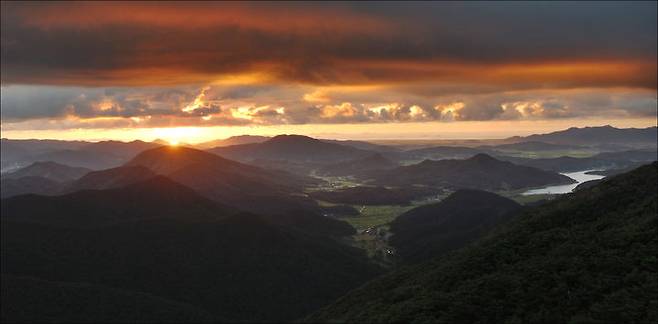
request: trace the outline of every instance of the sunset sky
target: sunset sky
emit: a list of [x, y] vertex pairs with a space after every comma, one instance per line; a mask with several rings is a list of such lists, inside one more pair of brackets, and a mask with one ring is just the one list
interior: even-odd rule
[[481, 3], [420, 2], [306, 3], [214, 3], [172, 2], [2, 3], [1, 122], [3, 138], [29, 138], [150, 140], [157, 138], [194, 142], [243, 134], [298, 133], [321, 137], [346, 138], [496, 138], [562, 129], [574, 126], [613, 125], [623, 127], [656, 126], [657, 86], [657, 2]]

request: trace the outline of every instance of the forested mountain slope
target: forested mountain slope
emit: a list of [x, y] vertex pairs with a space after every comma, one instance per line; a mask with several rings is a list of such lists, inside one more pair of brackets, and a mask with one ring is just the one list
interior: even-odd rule
[[657, 162], [630, 172], [524, 212], [513, 221], [472, 246], [422, 264], [393, 272], [354, 291], [308, 318], [311, 322], [423, 322], [446, 323], [564, 323], [568, 322], [653, 323], [657, 321], [658, 270], [657, 203]]

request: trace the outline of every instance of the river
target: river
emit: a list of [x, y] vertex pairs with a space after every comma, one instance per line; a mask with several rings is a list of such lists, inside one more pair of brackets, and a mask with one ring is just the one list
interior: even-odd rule
[[570, 184], [566, 185], [548, 186], [547, 187], [529, 190], [521, 194], [523, 195], [553, 194], [563, 194], [572, 192], [578, 185], [584, 182], [592, 180], [597, 180], [606, 177], [601, 175], [595, 175], [587, 174], [585, 173], [596, 170], [587, 170], [583, 171], [566, 173], [560, 173], [577, 181], [577, 183]]

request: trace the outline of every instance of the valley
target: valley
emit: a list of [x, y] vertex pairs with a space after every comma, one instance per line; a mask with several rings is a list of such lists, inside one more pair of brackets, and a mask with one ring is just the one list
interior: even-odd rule
[[658, 1], [88, 1], [0, 1], [0, 323], [228, 323], [657, 324], [658, 318]]
[[[79, 305], [79, 297], [93, 294], [129, 300], [145, 305], [146, 313], [127, 312], [127, 317], [138, 321], [162, 317], [152, 307], [172, 307], [171, 318], [192, 318], [207, 322], [260, 321], [264, 322], [368, 320], [383, 321], [409, 319], [389, 312], [367, 313], [387, 303], [376, 298], [358, 311], [344, 305], [343, 298], [353, 299], [391, 278], [417, 269], [448, 266], [464, 255], [513, 227], [525, 217], [542, 214], [589, 193], [595, 195], [628, 174], [637, 181], [655, 159], [655, 149], [600, 151], [594, 146], [571, 146], [519, 140], [512, 144], [502, 141], [469, 147], [427, 146], [400, 142], [391, 147], [355, 141], [323, 141], [303, 136], [279, 136], [271, 138], [250, 137], [192, 145], [175, 146], [140, 143], [39, 143], [41, 153], [71, 145], [80, 150], [108, 148], [124, 152], [122, 165], [105, 169], [117, 156], [90, 168], [49, 161], [28, 162], [33, 158], [24, 155], [23, 168], [2, 173], [2, 281], [12, 289], [3, 289], [3, 297], [13, 302], [10, 310], [3, 309], [3, 319], [48, 319], [56, 309], [61, 319], [95, 318], [94, 305], [88, 303], [78, 317], [71, 309], [49, 304], [25, 318], [11, 310], [26, 307], [22, 288], [37, 294], [67, 293]], [[13, 146], [33, 146], [33, 142], [2, 141]], [[421, 298], [425, 292], [395, 298]], [[110, 307], [127, 307], [117, 300]], [[573, 172], [580, 166], [591, 168]]]

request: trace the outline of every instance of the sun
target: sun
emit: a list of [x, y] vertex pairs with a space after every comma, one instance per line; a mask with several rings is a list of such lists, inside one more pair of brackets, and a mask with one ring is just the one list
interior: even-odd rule
[[152, 129], [153, 137], [162, 139], [168, 142], [172, 146], [177, 146], [183, 143], [192, 143], [198, 141], [201, 134], [201, 130], [197, 127], [173, 127], [169, 128], [162, 128]]

